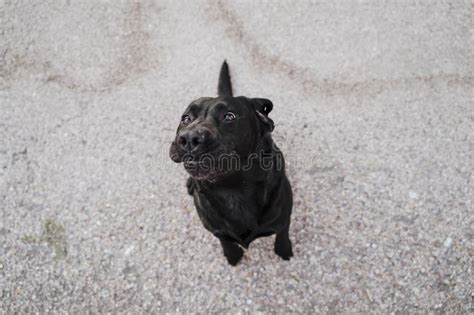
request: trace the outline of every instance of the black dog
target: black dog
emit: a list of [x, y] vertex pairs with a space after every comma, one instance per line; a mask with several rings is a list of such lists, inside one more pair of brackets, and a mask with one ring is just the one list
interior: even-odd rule
[[170, 147], [170, 158], [177, 163], [183, 162], [185, 168], [191, 176], [187, 181], [188, 193], [193, 195], [198, 214], [205, 228], [214, 234], [221, 242], [225, 256], [231, 265], [236, 265], [243, 255], [242, 247], [247, 248], [255, 238], [276, 234], [274, 249], [279, 256], [286, 260], [293, 256], [291, 242], [289, 238], [289, 229], [292, 206], [292, 193], [290, 184], [285, 174], [284, 161], [281, 151], [274, 144], [270, 134], [275, 127], [268, 115], [274, 106], [269, 99], [238, 97], [233, 97], [228, 67], [224, 60], [220, 73], [217, 98], [205, 97], [193, 101], [187, 108], [182, 116], [175, 139]]

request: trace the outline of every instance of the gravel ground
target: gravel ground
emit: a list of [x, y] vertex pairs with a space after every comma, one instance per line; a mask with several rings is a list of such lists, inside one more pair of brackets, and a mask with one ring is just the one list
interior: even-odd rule
[[[0, 2], [0, 313], [211, 313], [414, 313], [465, 314], [473, 312], [473, 232], [474, 104], [473, 1], [310, 2], [270, 1], [156, 1], [152, 2], [43, 0], [7, 1]], [[296, 256], [288, 263], [273, 254], [272, 237], [256, 240], [237, 268], [227, 265], [217, 240], [202, 227], [185, 188], [186, 172], [168, 159], [168, 149], [182, 110], [193, 98], [215, 94], [218, 70], [225, 57], [229, 61], [236, 94], [269, 98], [274, 102], [275, 140], [284, 151], [295, 200], [291, 231]]]

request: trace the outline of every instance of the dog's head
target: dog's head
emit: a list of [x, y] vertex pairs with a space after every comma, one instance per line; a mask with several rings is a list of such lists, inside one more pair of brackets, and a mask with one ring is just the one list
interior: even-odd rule
[[259, 142], [274, 128], [274, 123], [268, 116], [273, 107], [272, 102], [268, 99], [225, 96], [214, 98], [206, 97], [195, 100], [187, 107], [182, 116], [177, 131], [175, 139], [172, 143], [170, 150], [170, 158], [177, 163], [183, 162], [185, 168], [194, 179], [213, 181], [235, 172], [257, 147]]

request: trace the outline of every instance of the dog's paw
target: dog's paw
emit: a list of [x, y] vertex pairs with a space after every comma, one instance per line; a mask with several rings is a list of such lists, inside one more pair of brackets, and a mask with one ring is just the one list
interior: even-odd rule
[[283, 245], [281, 244], [276, 245], [274, 249], [275, 253], [279, 256], [284, 260], [290, 260], [291, 257], [293, 257], [293, 254], [291, 242], [289, 242]]
[[224, 254], [229, 264], [233, 266], [236, 266], [243, 256], [244, 252], [240, 247], [236, 246], [236, 247], [231, 250], [233, 251], [228, 251]]

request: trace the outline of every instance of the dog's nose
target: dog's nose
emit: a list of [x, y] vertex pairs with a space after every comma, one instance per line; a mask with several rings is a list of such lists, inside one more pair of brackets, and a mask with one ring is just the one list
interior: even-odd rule
[[193, 129], [189, 130], [186, 130], [180, 133], [177, 140], [178, 145], [185, 151], [189, 152], [195, 150], [199, 147], [203, 145], [206, 141], [209, 135], [208, 131], [204, 129]]

